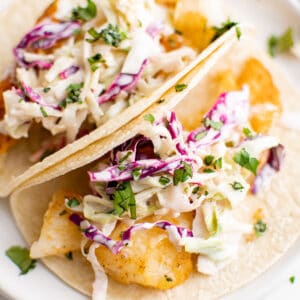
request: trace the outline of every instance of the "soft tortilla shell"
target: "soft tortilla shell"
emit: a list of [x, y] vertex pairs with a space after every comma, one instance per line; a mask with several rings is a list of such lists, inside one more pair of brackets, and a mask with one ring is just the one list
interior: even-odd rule
[[[279, 123], [271, 133], [280, 137], [281, 143], [285, 145], [287, 153], [285, 163], [281, 171], [273, 180], [269, 191], [262, 193], [256, 197], [249, 196], [237, 213], [240, 219], [250, 220], [249, 216], [258, 208], [263, 208], [268, 229], [263, 236], [250, 243], [244, 243], [239, 252], [239, 257], [221, 271], [217, 275], [209, 277], [195, 273], [182, 285], [170, 290], [163, 292], [134, 285], [126, 286], [109, 279], [108, 299], [170, 299], [213, 299], [233, 291], [256, 277], [272, 265], [291, 245], [299, 235], [300, 219], [300, 203], [298, 199], [298, 186], [300, 175], [300, 170], [295, 163], [300, 160], [300, 144], [296, 143], [298, 136], [298, 132], [284, 129]], [[38, 238], [44, 212], [53, 192], [63, 186], [78, 187], [78, 177], [84, 170], [78, 170], [51, 181], [19, 191], [15, 192], [11, 198], [11, 205], [16, 221], [27, 241], [31, 243]], [[272, 72], [274, 80], [281, 93], [285, 111], [300, 111], [300, 105], [299, 96], [280, 73], [264, 55], [250, 48], [251, 43], [247, 41], [236, 45], [220, 61], [192, 92], [177, 106], [177, 110], [185, 110], [184, 115], [191, 117], [195, 114], [198, 101], [213, 101], [205, 91], [214, 73], [223, 68], [228, 68], [238, 69], [248, 55], [259, 57]], [[51, 257], [44, 260], [45, 264], [55, 273], [73, 287], [86, 294], [91, 294], [92, 270], [79, 254], [73, 264], [67, 263], [65, 259], [57, 257]], [[134, 134], [144, 125], [141, 117], [111, 136], [88, 147], [84, 151], [80, 151], [70, 159], [77, 162], [108, 150]], [[158, 105], [148, 110], [156, 116], [162, 115]], [[53, 167], [60, 173], [65, 166], [63, 165]], [[31, 183], [42, 183], [41, 179], [35, 179]], [[44, 173], [43, 180], [47, 179], [48, 174]]]
[[[53, 165], [63, 163], [65, 158], [83, 149], [94, 142], [111, 134], [129, 122], [149, 107], [158, 100], [165, 97], [165, 92], [173, 88], [176, 84], [188, 80], [185, 75], [197, 73], [198, 78], [204, 75], [204, 72], [198, 72], [202, 66], [201, 62], [215, 52], [224, 51], [226, 47], [219, 49], [224, 43], [228, 44], [237, 37], [234, 28], [211, 44], [193, 61], [182, 71], [163, 84], [148, 97], [142, 99], [119, 114], [118, 117], [111, 119], [101, 126], [89, 134], [68, 145], [42, 161], [33, 165], [29, 162], [28, 158], [33, 151], [29, 146], [33, 137], [21, 140], [2, 158], [4, 167], [0, 171], [0, 196], [3, 197], [9, 194], [22, 183], [37, 175]], [[0, 62], [0, 78], [6, 76], [8, 72], [13, 66], [13, 59], [11, 51], [24, 33], [34, 26], [35, 21], [51, 1], [38, 1], [28, 0], [24, 6], [22, 0], [15, 0], [13, 4], [0, 16], [0, 35], [6, 39], [1, 40], [0, 57], [8, 58]], [[178, 95], [172, 95], [176, 98], [182, 98], [192, 87], [190, 84], [187, 89]], [[38, 135], [40, 144], [46, 133], [42, 132]]]

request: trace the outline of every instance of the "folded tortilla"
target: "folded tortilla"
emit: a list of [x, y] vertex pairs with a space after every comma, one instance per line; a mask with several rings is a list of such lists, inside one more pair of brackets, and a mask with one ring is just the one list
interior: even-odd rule
[[[205, 276], [195, 272], [181, 285], [166, 291], [160, 291], [135, 285], [125, 285], [109, 279], [107, 299], [154, 299], [181, 299], [185, 297], [192, 299], [213, 299], [229, 293], [257, 277], [261, 273], [271, 266], [291, 245], [299, 235], [300, 213], [297, 188], [300, 169], [296, 166], [300, 158], [300, 145], [295, 143], [299, 132], [285, 129], [279, 122], [272, 128], [271, 134], [279, 137], [281, 142], [286, 148], [286, 158], [282, 169], [279, 174], [275, 176], [268, 191], [257, 196], [249, 195], [239, 211], [239, 216], [241, 220], [248, 211], [254, 212], [257, 208], [262, 208], [265, 213], [265, 220], [268, 225], [268, 229], [262, 237], [241, 246], [238, 257], [214, 276]], [[25, 238], [29, 244], [38, 239], [43, 221], [43, 217], [53, 193], [61, 188], [78, 192], [85, 192], [88, 188], [86, 172], [92, 162], [120, 144], [139, 133], [145, 121], [142, 115], [110, 136], [96, 142], [83, 149], [66, 159], [63, 163], [53, 166], [28, 182], [11, 196], [11, 206], [16, 222]], [[163, 115], [164, 111], [173, 109], [177, 112], [183, 125], [188, 124], [191, 119], [199, 119], [199, 113], [212, 105], [215, 99], [213, 79], [220, 71], [228, 69], [238, 72], [248, 57], [257, 57], [270, 72], [276, 85], [280, 92], [285, 112], [292, 111], [300, 111], [300, 105], [299, 96], [280, 72], [265, 55], [253, 47], [254, 41], [246, 39], [234, 44], [226, 54], [222, 53], [217, 64], [213, 66], [193, 91], [179, 103], [172, 99], [161, 104], [156, 104], [148, 109], [146, 113], [152, 113], [157, 120]], [[48, 268], [70, 285], [85, 294], [90, 295], [93, 278], [93, 271], [89, 264], [80, 253], [76, 253], [73, 261], [68, 261], [63, 257], [48, 257], [42, 260]], [[56, 176], [66, 173], [66, 169], [72, 171], [67, 174], [59, 177]], [[209, 65], [209, 59], [205, 62]], [[79, 187], [78, 182], [82, 183]]]
[[[72, 155], [98, 140], [108, 136], [129, 122], [154, 103], [168, 94], [172, 94], [172, 97], [177, 98], [186, 95], [192, 87], [192, 84], [179, 94], [171, 93], [175, 85], [189, 80], [194, 73], [198, 78], [194, 81], [200, 80], [205, 73], [206, 68], [202, 66], [203, 62], [206, 58], [211, 56], [210, 64], [213, 64], [214, 59], [219, 56], [212, 54], [226, 51], [226, 47], [221, 47], [225, 42], [228, 46], [236, 37], [235, 27], [233, 28], [208, 46], [204, 51], [184, 69], [178, 74], [168, 80], [148, 97], [137, 102], [121, 112], [118, 116], [111, 119], [87, 135], [64, 147], [52, 155], [48, 156], [42, 161], [34, 164], [29, 161], [29, 158], [32, 153], [33, 149], [39, 149], [41, 143], [49, 134], [39, 128], [32, 128], [29, 139], [21, 139], [8, 150], [8, 153], [0, 153], [0, 157], [3, 167], [0, 172], [0, 196], [6, 196], [22, 183], [36, 176], [53, 165], [61, 165], [67, 157]], [[13, 62], [12, 49], [24, 34], [33, 27], [37, 19], [42, 13], [51, 1], [38, 1], [28, 0], [24, 6], [20, 0], [15, 0], [11, 6], [0, 15], [0, 34], [4, 37], [0, 51], [0, 55], [7, 59], [1, 60], [0, 69], [1, 78], [5, 78], [14, 65]]]

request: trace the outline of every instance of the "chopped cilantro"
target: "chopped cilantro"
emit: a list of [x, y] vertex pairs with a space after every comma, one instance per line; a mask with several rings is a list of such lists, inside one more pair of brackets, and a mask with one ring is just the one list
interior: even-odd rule
[[197, 186], [193, 188], [192, 193], [192, 194], [196, 194], [200, 191], [200, 187], [198, 186]]
[[149, 121], [152, 125], [154, 123], [155, 119], [155, 117], [151, 114], [147, 114], [145, 115], [144, 116], [144, 120]]
[[44, 89], [43, 87], [43, 92], [46, 93], [47, 93], [52, 89], [49, 87], [45, 87]]
[[87, 59], [90, 65], [91, 69], [93, 72], [97, 70], [100, 67], [96, 64], [99, 63], [103, 63], [106, 61], [103, 58], [101, 53], [98, 53], [93, 56], [92, 56]]
[[[220, 37], [221, 36], [226, 32], [232, 28], [233, 27], [237, 25], [239, 23], [230, 20], [229, 18], [228, 20], [222, 23], [220, 27], [214, 26], [213, 29], [215, 30], [215, 34], [212, 40], [213, 41]], [[238, 34], [239, 31], [240, 33], [240, 29], [237, 33], [237, 36], [239, 39], [240, 35], [241, 34]]]
[[295, 281], [295, 276], [291, 276], [289, 279], [290, 283], [292, 283], [292, 285]]
[[36, 260], [31, 259], [30, 257], [30, 253], [28, 249], [18, 246], [13, 246], [6, 250], [6, 254], [15, 265], [17, 265], [21, 272], [20, 275], [22, 275], [26, 274], [31, 270], [35, 268]]
[[249, 128], [245, 127], [243, 128], [243, 132], [247, 138], [253, 138], [254, 136], [252, 132]]
[[164, 186], [170, 183], [171, 180], [169, 180], [171, 179], [165, 176], [160, 176], [159, 181], [160, 184]]
[[127, 34], [117, 25], [108, 24], [108, 26], [100, 31], [101, 32], [97, 32], [94, 28], [89, 29], [88, 32], [92, 37], [92, 39], [87, 39], [88, 42], [92, 43], [100, 39], [102, 39], [105, 43], [117, 48], [123, 40], [127, 38]]
[[203, 159], [205, 165], [207, 166], [211, 165], [212, 161], [213, 163], [214, 157], [215, 156], [209, 155], [208, 155], [204, 157], [204, 161]]
[[72, 208], [76, 207], [80, 205], [80, 203], [78, 199], [74, 197], [75, 198], [67, 199], [67, 206], [71, 208]]
[[263, 236], [262, 235], [267, 229], [267, 224], [262, 221], [263, 220], [258, 220], [256, 224], [254, 224], [254, 230], [257, 237]]
[[113, 195], [113, 206], [114, 210], [113, 210], [112, 214], [120, 216], [123, 212], [127, 211], [129, 207], [131, 217], [132, 219], [136, 219], [136, 207], [135, 198], [130, 182], [123, 182], [117, 185], [115, 193]]
[[136, 168], [132, 171], [132, 175], [134, 180], [138, 180], [140, 177], [142, 173], [142, 169], [140, 168]]
[[71, 84], [67, 87], [66, 92], [67, 90], [67, 96], [64, 100], [60, 102], [59, 106], [65, 108], [66, 108], [67, 104], [76, 103], [82, 103], [82, 102], [79, 97], [80, 97], [82, 86], [83, 88], [83, 83], [80, 83], [76, 84]]
[[252, 172], [255, 176], [256, 174], [257, 168], [259, 164], [259, 162], [256, 158], [252, 157], [250, 157], [249, 153], [243, 148], [242, 150], [234, 155], [233, 159], [236, 163]]
[[236, 27], [235, 29], [236, 31], [236, 35], [238, 40], [240, 40], [242, 33], [240, 27]]
[[222, 157], [219, 158], [214, 161], [214, 167], [217, 169], [221, 169], [223, 164]]
[[230, 184], [234, 190], [243, 190], [244, 188], [244, 187], [240, 182], [236, 181], [234, 181], [234, 182]]
[[73, 255], [72, 251], [69, 251], [69, 252], [65, 254], [65, 257], [69, 260], [73, 260]]
[[210, 168], [206, 168], [202, 171], [205, 173], [213, 173], [216, 171]]
[[176, 169], [174, 173], [173, 180], [174, 185], [178, 185], [179, 182], [184, 182], [188, 180], [188, 178], [192, 178], [193, 174], [192, 170], [191, 165], [185, 162], [183, 162], [183, 167]]
[[294, 43], [293, 32], [291, 28], [288, 28], [282, 35], [276, 36], [272, 35], [268, 40], [268, 51], [270, 55], [270, 56], [275, 57], [276, 54], [279, 53], [285, 52], [291, 49], [294, 45]]
[[48, 117], [48, 115], [44, 108], [44, 107], [41, 106], [40, 109], [41, 112], [43, 117]]
[[87, 0], [87, 5], [86, 7], [82, 7], [78, 6], [78, 7], [73, 9], [71, 19], [73, 20], [77, 20], [88, 21], [96, 17], [97, 13], [97, 8], [95, 4], [92, 0]]
[[180, 92], [186, 89], [188, 85], [184, 83], [180, 84], [176, 84], [175, 86], [175, 90], [176, 92]]
[[206, 128], [209, 128], [210, 127], [214, 129], [215, 130], [216, 130], [220, 131], [223, 125], [223, 122], [219, 121], [212, 121], [211, 119], [207, 118], [204, 119], [204, 124]]
[[125, 170], [126, 167], [124, 165], [120, 165], [119, 164], [118, 169], [121, 171]]

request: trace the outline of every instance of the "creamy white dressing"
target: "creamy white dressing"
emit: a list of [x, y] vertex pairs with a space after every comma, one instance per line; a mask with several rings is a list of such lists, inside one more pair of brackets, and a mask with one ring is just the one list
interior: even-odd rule
[[[17, 79], [23, 82], [42, 97], [43, 102], [38, 104], [29, 99], [25, 104], [19, 105], [20, 96], [4, 93], [4, 100], [6, 108], [6, 116], [0, 123], [0, 131], [15, 138], [27, 137], [30, 124], [34, 121], [38, 122], [53, 134], [65, 133], [68, 142], [72, 142], [76, 137], [83, 123], [87, 120], [94, 123], [98, 126], [113, 118], [140, 99], [150, 94], [167, 79], [168, 74], [176, 73], [184, 68], [195, 56], [196, 52], [188, 47], [183, 47], [167, 53], [160, 43], [161, 34], [167, 32], [172, 33], [174, 30], [170, 16], [171, 12], [166, 6], [160, 6], [152, 0], [134, 1], [130, 0], [102, 1], [95, 1], [98, 10], [97, 17], [87, 22], [83, 22], [80, 35], [72, 36], [62, 42], [51, 54], [33, 53], [24, 48], [24, 58], [29, 63], [38, 60], [46, 61], [53, 65], [47, 70], [41, 70], [37, 72], [33, 69], [28, 71], [24, 68], [19, 68], [17, 72]], [[92, 44], [85, 40], [92, 38], [88, 31], [92, 26], [98, 32], [107, 28], [109, 24], [117, 24], [127, 36], [118, 47], [114, 47], [104, 42], [101, 38]], [[132, 83], [133, 77], [141, 71], [143, 63], [146, 63], [146, 68], [141, 74], [139, 81], [134, 83], [130, 90], [122, 90], [106, 103], [99, 104], [99, 96], [110, 86], [121, 72], [120, 83], [125, 86]], [[86, 1], [80, 0], [60, 0], [58, 4], [58, 8], [54, 15], [60, 20], [69, 21], [73, 9], [79, 6], [86, 7]], [[41, 103], [53, 104], [57, 107], [67, 98], [67, 90], [71, 85], [83, 83], [79, 97], [72, 103], [68, 102], [62, 109], [58, 108], [55, 112]], [[88, 59], [96, 55], [101, 53], [103, 61], [89, 63]], [[60, 74], [72, 66], [80, 69], [65, 76]], [[164, 75], [153, 79], [156, 72]], [[27, 105], [25, 116], [21, 113]], [[57, 30], [59, 25], [53, 25]], [[92, 70], [92, 65], [98, 69]], [[41, 115], [41, 110], [47, 112]], [[50, 91], [44, 92], [45, 88]]]

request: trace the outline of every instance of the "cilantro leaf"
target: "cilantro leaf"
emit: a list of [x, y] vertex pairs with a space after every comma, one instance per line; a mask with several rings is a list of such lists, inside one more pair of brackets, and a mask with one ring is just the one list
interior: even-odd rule
[[113, 195], [113, 206], [114, 210], [113, 210], [112, 214], [120, 216], [129, 208], [131, 217], [132, 219], [136, 219], [136, 207], [135, 198], [130, 182], [123, 182], [119, 184], [118, 185], [114, 194]]
[[67, 104], [78, 103], [82, 103], [82, 100], [80, 100], [80, 96], [82, 87], [83, 87], [83, 83], [79, 83], [77, 84], [71, 84], [67, 87], [66, 92], [67, 90], [67, 95], [65, 99], [64, 100], [60, 102], [59, 106], [63, 108], [66, 108]]
[[180, 84], [176, 84], [175, 86], [175, 90], [176, 92], [180, 92], [184, 90], [188, 87], [188, 85], [184, 83]]
[[184, 182], [188, 180], [188, 178], [192, 178], [193, 174], [192, 170], [191, 165], [185, 162], [183, 162], [183, 167], [179, 168], [174, 171], [173, 181], [174, 185], [178, 185], [179, 182]]
[[43, 117], [48, 117], [48, 115], [44, 107], [41, 106], [40, 109], [41, 113]]
[[169, 180], [171, 179], [165, 176], [160, 176], [159, 181], [160, 184], [164, 186], [170, 183], [171, 180]]
[[236, 181], [234, 181], [234, 182], [230, 184], [234, 190], [243, 190], [244, 188], [244, 187], [240, 182]]
[[204, 161], [203, 159], [205, 165], [207, 166], [211, 165], [212, 161], [213, 163], [214, 157], [215, 156], [209, 155], [208, 155], [204, 157]]
[[82, 7], [78, 6], [78, 7], [73, 9], [71, 19], [75, 21], [76, 20], [88, 21], [96, 17], [97, 13], [97, 8], [95, 4], [92, 0], [87, 0], [87, 5], [86, 7]]
[[292, 283], [292, 285], [295, 281], [295, 276], [291, 276], [289, 279], [290, 283]]
[[253, 138], [254, 136], [253, 132], [252, 132], [249, 128], [245, 127], [243, 128], [243, 132], [247, 138]]
[[154, 123], [155, 119], [155, 117], [151, 114], [147, 114], [144, 116], [144, 120], [147, 121], [149, 121], [152, 125]]
[[80, 204], [79, 200], [74, 197], [75, 198], [67, 199], [67, 206], [71, 208], [73, 208], [79, 206]]
[[101, 32], [97, 32], [94, 28], [89, 29], [88, 32], [92, 37], [92, 39], [87, 39], [88, 42], [92, 43], [100, 39], [101, 39], [107, 44], [117, 48], [123, 40], [127, 38], [127, 35], [125, 31], [121, 30], [119, 26], [117, 25], [108, 24], [108, 26], [100, 31]]
[[291, 49], [294, 45], [294, 43], [293, 32], [291, 28], [289, 28], [281, 35], [277, 36], [273, 35], [269, 37], [268, 42], [268, 51], [270, 55], [270, 56], [275, 57], [276, 54], [279, 53], [285, 52]]
[[223, 164], [222, 157], [219, 158], [214, 161], [214, 167], [217, 169], [221, 169]]
[[22, 275], [26, 274], [31, 270], [35, 268], [36, 260], [31, 259], [29, 253], [29, 249], [18, 246], [13, 246], [6, 250], [6, 254], [15, 265], [17, 265], [21, 272], [20, 275]]
[[97, 70], [100, 67], [96, 65], [98, 64], [96, 63], [105, 63], [105, 58], [104, 60], [101, 53], [98, 53], [93, 56], [92, 56], [87, 59], [90, 65], [91, 69], [93, 72]]
[[140, 168], [135, 168], [132, 172], [133, 179], [135, 180], [135, 181], [139, 179], [142, 173], [142, 169]]
[[43, 92], [46, 93], [47, 93], [52, 89], [49, 87], [45, 87], [44, 89], [43, 87]]
[[255, 176], [256, 174], [257, 168], [259, 164], [259, 162], [256, 158], [252, 157], [250, 157], [249, 153], [243, 148], [242, 150], [234, 155], [233, 159], [236, 163], [252, 172]]
[[[239, 23], [230, 20], [229, 18], [228, 20], [222, 23], [220, 27], [214, 26], [213, 28], [215, 31], [215, 35], [213, 37], [212, 41], [216, 40], [218, 38], [233, 27], [237, 25]], [[240, 35], [240, 31], [239, 29], [236, 33], [239, 40]]]
[[258, 220], [256, 224], [254, 224], [254, 230], [257, 237], [263, 236], [262, 235], [267, 229], [267, 224], [262, 221], [263, 220]]

